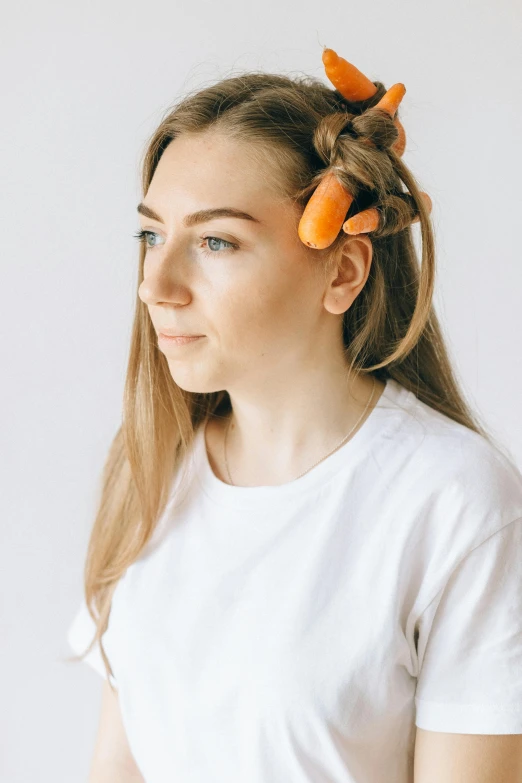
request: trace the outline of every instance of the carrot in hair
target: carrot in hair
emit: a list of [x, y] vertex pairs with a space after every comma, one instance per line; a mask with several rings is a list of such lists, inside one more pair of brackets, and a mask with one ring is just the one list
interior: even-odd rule
[[[368, 233], [377, 229], [379, 222], [380, 215], [376, 208], [369, 208], [353, 216], [344, 223], [342, 229], [348, 234], [354, 235], [362, 233]], [[427, 209], [431, 214], [432, 206], [431, 199], [427, 193], [421, 192], [421, 196], [426, 205]], [[419, 222], [421, 216], [417, 216], [410, 222], [414, 223]]]
[[298, 236], [304, 244], [312, 248], [323, 249], [329, 246], [338, 235], [346, 215], [353, 201], [353, 197], [339, 181], [333, 171], [326, 173], [313, 193], [308, 202], [301, 217], [298, 228]]
[[406, 88], [404, 84], [400, 83], [396, 83], [390, 87], [377, 104], [371, 108], [372, 110], [377, 108], [386, 110], [393, 118], [403, 97], [406, 92]]
[[325, 47], [322, 55], [322, 59], [327, 77], [340, 93], [348, 100], [353, 102], [366, 100], [374, 95], [377, 90], [375, 84], [353, 65], [339, 55], [332, 49]]
[[[327, 77], [337, 90], [349, 101], [358, 101], [370, 99], [378, 90], [374, 83], [352, 64], [340, 56], [332, 49], [325, 47], [323, 51], [322, 59]], [[406, 144], [405, 131], [397, 117], [394, 121], [399, 131], [399, 137], [392, 147], [398, 156], [403, 156]], [[388, 110], [390, 91], [388, 91], [377, 105]], [[394, 86], [389, 90], [395, 90], [391, 97], [395, 98], [399, 86], [405, 89], [403, 84]], [[396, 112], [398, 105], [403, 96], [402, 94], [392, 114]], [[386, 99], [385, 104], [381, 103]]]
[[404, 129], [398, 118], [394, 116], [403, 97], [406, 91], [405, 85], [401, 83], [397, 83], [391, 86], [380, 100], [370, 111], [377, 108], [387, 111], [394, 120], [393, 121], [399, 132], [399, 136], [392, 146], [397, 155], [401, 156], [404, 152], [406, 144], [406, 138]]
[[[333, 171], [329, 171], [323, 178], [311, 196], [301, 217], [298, 228], [298, 235], [302, 242], [311, 248], [323, 249], [332, 244], [342, 227], [346, 229], [350, 226], [353, 233], [361, 233], [373, 230], [378, 226], [379, 216], [377, 210], [367, 210], [358, 214], [355, 224], [348, 221], [343, 225], [344, 219], [353, 201], [353, 197], [336, 177]], [[376, 93], [377, 87], [362, 72], [331, 49], [324, 47], [322, 58], [327, 77], [341, 94], [349, 101], [359, 101], [368, 99]], [[407, 89], [400, 83], [392, 86], [375, 106], [388, 111], [392, 118]], [[399, 156], [405, 150], [405, 134], [401, 124], [396, 120], [399, 137], [393, 146]]]
[[353, 216], [343, 224], [343, 230], [348, 234], [354, 234], [367, 233], [375, 230], [379, 224], [379, 214], [376, 208], [369, 208]]

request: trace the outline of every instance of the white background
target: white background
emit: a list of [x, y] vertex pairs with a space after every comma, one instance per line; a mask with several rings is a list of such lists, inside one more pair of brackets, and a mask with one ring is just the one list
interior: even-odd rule
[[138, 165], [146, 141], [166, 110], [185, 91], [249, 69], [323, 76], [322, 44], [332, 47], [374, 80], [405, 83], [407, 91], [399, 112], [407, 134], [406, 163], [432, 199], [438, 258], [435, 303], [457, 373], [469, 401], [522, 466], [522, 426], [520, 418], [522, 264], [520, 246], [522, 112], [520, 107], [522, 6], [513, 0], [412, 2], [335, 2], [193, 3], [92, 0], [84, 2], [33, 2], [3, 5], [0, 36], [1, 110], [1, 370], [1, 670], [0, 783], [85, 783], [96, 730], [102, 680], [88, 665], [62, 662], [71, 652], [64, 637], [81, 598], [83, 565], [102, 463], [121, 417], [123, 387], [137, 279], [136, 205], [140, 199]]

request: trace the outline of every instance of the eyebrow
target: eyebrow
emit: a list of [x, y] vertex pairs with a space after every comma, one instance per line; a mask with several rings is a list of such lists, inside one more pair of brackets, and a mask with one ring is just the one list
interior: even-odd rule
[[[219, 208], [205, 209], [186, 215], [183, 221], [184, 227], [189, 227], [221, 217], [232, 217], [252, 221], [259, 224], [264, 222], [243, 211], [232, 207], [221, 207]], [[151, 208], [141, 202], [137, 208], [138, 213], [149, 218], [163, 223], [161, 217]]]

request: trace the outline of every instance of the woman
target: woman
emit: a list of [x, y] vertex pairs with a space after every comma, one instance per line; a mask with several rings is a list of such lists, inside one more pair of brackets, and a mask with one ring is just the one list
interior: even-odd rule
[[[373, 83], [328, 49], [322, 57], [335, 90], [316, 79], [253, 73], [227, 79], [185, 98], [161, 121], [144, 155], [139, 288], [125, 391], [123, 421], [110, 450], [85, 567], [85, 598], [68, 637], [78, 654], [93, 639], [86, 658], [115, 689], [126, 768], [145, 781], [337, 782], [450, 781], [450, 767], [485, 783], [488, 764], [514, 771], [522, 732], [521, 614], [522, 475], [471, 413], [455, 379], [433, 305], [434, 243], [428, 203], [401, 158], [402, 128], [382, 82]], [[410, 225], [420, 220], [423, 258], [419, 268]]]

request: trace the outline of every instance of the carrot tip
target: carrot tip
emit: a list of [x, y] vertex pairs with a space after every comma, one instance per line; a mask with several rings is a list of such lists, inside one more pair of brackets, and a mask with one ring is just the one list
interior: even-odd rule
[[334, 65], [338, 61], [339, 57], [336, 52], [332, 49], [325, 47], [323, 51], [322, 58], [323, 64], [328, 67]]

